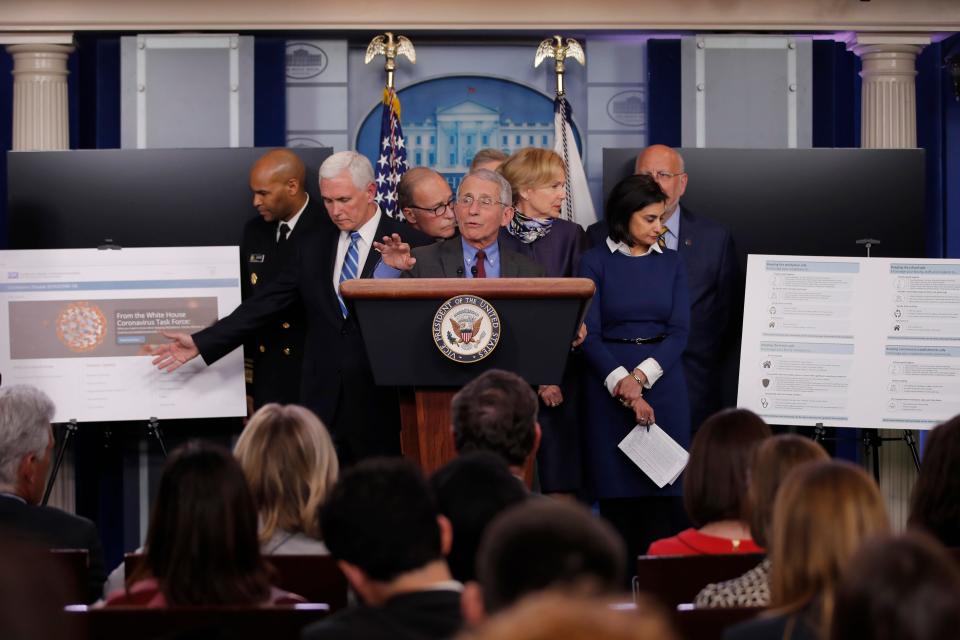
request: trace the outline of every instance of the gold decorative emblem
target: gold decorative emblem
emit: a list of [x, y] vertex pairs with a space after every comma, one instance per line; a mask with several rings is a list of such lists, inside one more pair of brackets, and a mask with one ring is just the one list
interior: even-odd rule
[[396, 68], [396, 58], [401, 55], [406, 56], [412, 64], [416, 64], [416, 53], [412, 42], [406, 37], [399, 35], [395, 36], [391, 31], [373, 38], [369, 44], [366, 52], [364, 62], [368, 65], [377, 55], [382, 55], [386, 58], [385, 69], [387, 73], [386, 88], [394, 89], [394, 72]]
[[485, 358], [495, 349], [499, 341], [501, 328], [499, 316], [494, 308], [488, 301], [473, 295], [463, 295], [453, 297], [442, 304], [435, 315], [433, 322], [433, 336], [436, 346], [444, 356], [457, 362], [468, 363], [476, 362]]
[[538, 67], [546, 58], [551, 57], [555, 59], [555, 71], [557, 78], [557, 95], [563, 96], [565, 92], [563, 84], [563, 75], [565, 71], [565, 58], [572, 58], [585, 66], [585, 53], [579, 42], [572, 38], [564, 38], [558, 34], [543, 40], [538, 47], [535, 57], [534, 66]]

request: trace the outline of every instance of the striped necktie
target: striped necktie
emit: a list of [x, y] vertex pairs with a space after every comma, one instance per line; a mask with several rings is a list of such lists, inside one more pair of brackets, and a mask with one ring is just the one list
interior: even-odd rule
[[[361, 237], [359, 232], [355, 231], [350, 234], [351, 240], [344, 259], [339, 280], [340, 285], [347, 280], [358, 278], [359, 268], [359, 250], [358, 243]], [[338, 290], [337, 295], [342, 314], [345, 319], [348, 315], [348, 311], [343, 299]]]
[[666, 241], [666, 236], [669, 230], [664, 224], [662, 228], [662, 233], [658, 237], [657, 241], [659, 248], [663, 249], [667, 248]]

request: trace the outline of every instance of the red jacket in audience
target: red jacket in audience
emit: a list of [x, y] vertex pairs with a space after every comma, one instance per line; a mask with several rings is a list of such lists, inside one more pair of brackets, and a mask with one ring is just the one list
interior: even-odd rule
[[693, 528], [689, 528], [672, 537], [660, 539], [651, 543], [646, 555], [659, 556], [669, 556], [712, 555], [742, 553], [764, 553], [764, 549], [756, 545], [752, 538], [747, 538], [736, 540], [708, 535], [704, 534]]

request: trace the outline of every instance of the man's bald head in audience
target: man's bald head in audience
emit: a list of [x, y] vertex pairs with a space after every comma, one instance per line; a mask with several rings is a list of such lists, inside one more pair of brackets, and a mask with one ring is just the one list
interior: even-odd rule
[[268, 152], [257, 160], [250, 171], [250, 188], [253, 193], [253, 204], [266, 222], [289, 221], [304, 205], [307, 198], [305, 187], [306, 168], [300, 158], [293, 152], [288, 149], [276, 149]]

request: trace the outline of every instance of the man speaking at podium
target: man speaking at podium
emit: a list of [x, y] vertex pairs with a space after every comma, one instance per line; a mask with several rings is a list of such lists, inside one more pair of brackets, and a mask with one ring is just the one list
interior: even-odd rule
[[401, 277], [453, 278], [542, 277], [546, 272], [541, 265], [518, 253], [500, 247], [498, 241], [500, 228], [507, 225], [513, 217], [511, 186], [503, 177], [487, 169], [478, 169], [467, 174], [460, 184], [454, 206], [454, 213], [461, 233], [460, 238], [452, 238], [444, 242], [413, 248], [397, 234], [382, 238], [384, 242], [373, 242], [374, 248], [382, 254], [383, 266], [378, 271], [379, 278], [386, 266], [399, 271]]

